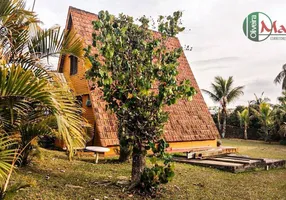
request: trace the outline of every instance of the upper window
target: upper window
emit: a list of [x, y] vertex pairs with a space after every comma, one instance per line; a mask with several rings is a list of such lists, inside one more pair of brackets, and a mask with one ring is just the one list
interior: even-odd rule
[[72, 75], [77, 74], [78, 68], [78, 58], [74, 56], [70, 56], [70, 75]]

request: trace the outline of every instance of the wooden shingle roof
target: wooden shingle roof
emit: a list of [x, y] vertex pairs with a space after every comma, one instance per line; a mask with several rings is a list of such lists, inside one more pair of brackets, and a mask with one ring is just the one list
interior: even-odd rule
[[[178, 101], [176, 104], [165, 108], [169, 113], [169, 121], [165, 126], [164, 135], [165, 139], [169, 142], [196, 141], [209, 140], [215, 139], [219, 136], [218, 131], [209, 112], [194, 76], [189, 65], [184, 52], [179, 59], [180, 64], [178, 68], [179, 71], [178, 80], [189, 79], [192, 85], [198, 92], [194, 97], [192, 101], [190, 102], [183, 100]], [[96, 130], [102, 146], [109, 146], [118, 145], [116, 122], [116, 117], [105, 110], [105, 103], [101, 98], [101, 94], [100, 90], [95, 88], [95, 89], [90, 90], [92, 105], [96, 121]], [[77, 32], [77, 33], [84, 41], [86, 45], [91, 45], [93, 28], [92, 21], [97, 20], [97, 15], [89, 12], [72, 7], [70, 7], [69, 10], [66, 29], [72, 22], [72, 25]], [[176, 38], [170, 38], [167, 44], [168, 48], [176, 48], [181, 46], [179, 40]]]

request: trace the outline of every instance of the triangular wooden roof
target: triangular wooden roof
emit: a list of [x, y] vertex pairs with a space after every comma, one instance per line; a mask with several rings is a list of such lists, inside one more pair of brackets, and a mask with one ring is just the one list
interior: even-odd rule
[[[164, 137], [169, 142], [196, 141], [211, 140], [215, 139], [219, 136], [218, 131], [210, 114], [187, 60], [184, 52], [179, 59], [180, 64], [178, 68], [179, 71], [178, 80], [189, 79], [192, 85], [198, 92], [194, 97], [192, 101], [190, 102], [183, 100], [178, 101], [176, 104], [166, 108], [169, 113], [169, 120], [164, 129]], [[102, 146], [112, 146], [118, 144], [116, 122], [116, 117], [105, 110], [105, 103], [101, 98], [101, 92], [97, 89], [92, 89], [89, 86], [93, 110], [94, 112], [96, 124], [96, 129]], [[92, 21], [97, 20], [98, 19], [97, 15], [89, 12], [72, 7], [69, 7], [68, 17], [67, 21], [66, 28], [73, 26], [77, 33], [84, 41], [85, 45], [91, 45], [93, 28]], [[181, 46], [179, 40], [176, 38], [170, 38], [167, 44], [169, 48], [176, 48]], [[59, 70], [61, 71], [62, 66], [60, 63]]]

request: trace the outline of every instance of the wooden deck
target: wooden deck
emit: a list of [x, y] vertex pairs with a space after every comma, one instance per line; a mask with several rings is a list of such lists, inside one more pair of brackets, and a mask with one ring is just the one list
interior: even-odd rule
[[235, 147], [215, 147], [217, 148], [209, 147], [193, 147], [195, 148], [173, 149], [167, 149], [167, 152], [172, 153], [178, 153], [178, 152], [186, 154], [186, 156], [176, 156], [172, 159], [175, 161], [195, 165], [215, 168], [235, 173], [260, 169], [261, 170], [267, 170], [277, 168], [286, 168], [285, 160], [271, 159], [263, 158], [265, 159], [257, 158], [251, 158], [247, 156], [237, 155], [238, 149]]
[[209, 157], [193, 158], [189, 159], [188, 157], [178, 156], [174, 157], [173, 160], [177, 162], [187, 163], [189, 164], [207, 167], [217, 168], [218, 169], [235, 173], [248, 171], [259, 170], [267, 170], [277, 168], [284, 168], [286, 167], [285, 160], [272, 159], [268, 159], [250, 158], [250, 157], [233, 154], [224, 154], [220, 155], [210, 156]]

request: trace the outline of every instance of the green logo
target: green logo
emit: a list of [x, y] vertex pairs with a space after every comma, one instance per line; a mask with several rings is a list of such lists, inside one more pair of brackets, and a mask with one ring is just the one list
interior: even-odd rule
[[246, 37], [251, 40], [256, 42], [260, 42], [265, 40], [271, 35], [272, 31], [272, 22], [269, 16], [262, 12], [254, 12], [250, 14], [244, 19], [243, 26], [243, 30]]

